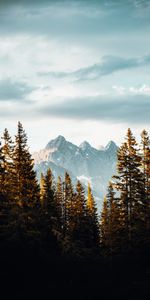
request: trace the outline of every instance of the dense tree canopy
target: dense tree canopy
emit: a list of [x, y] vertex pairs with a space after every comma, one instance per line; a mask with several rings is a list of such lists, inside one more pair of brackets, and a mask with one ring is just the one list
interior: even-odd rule
[[58, 177], [58, 181], [53, 175], [49, 168], [45, 174], [41, 174], [40, 184], [38, 183], [34, 169], [34, 163], [27, 144], [27, 136], [23, 128], [22, 124], [18, 121], [18, 128], [14, 143], [12, 140], [7, 129], [4, 130], [0, 152], [0, 236], [2, 243], [7, 243], [13, 240], [13, 243], [22, 242], [24, 244], [35, 246], [48, 252], [58, 250], [62, 253], [71, 255], [82, 256], [102, 255], [111, 256], [118, 253], [128, 253], [140, 251], [147, 251], [149, 247], [150, 217], [150, 141], [147, 132], [144, 130], [141, 135], [141, 143], [138, 145], [130, 129], [128, 129], [125, 141], [120, 147], [118, 151], [117, 174], [114, 175], [108, 186], [108, 191], [105, 197], [101, 214], [98, 215], [96, 205], [90, 184], [86, 191], [79, 180], [75, 183], [72, 182], [70, 175], [66, 172], [64, 178]]

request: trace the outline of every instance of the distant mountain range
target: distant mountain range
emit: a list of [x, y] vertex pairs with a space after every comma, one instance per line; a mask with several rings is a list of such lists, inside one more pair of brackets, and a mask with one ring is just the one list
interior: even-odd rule
[[47, 169], [51, 168], [52, 171], [55, 178], [57, 178], [60, 174], [63, 178], [66, 171], [69, 173], [75, 183], [78, 178], [83, 184], [86, 187], [89, 181], [91, 184], [91, 186], [98, 205], [100, 207], [102, 202], [101, 200], [106, 192], [108, 183], [113, 174], [116, 173], [116, 157], [118, 146], [112, 141], [109, 142], [106, 147], [101, 147], [99, 150], [93, 147], [85, 140], [80, 146], [77, 146], [68, 141], [62, 136], [59, 136], [55, 139], [50, 141], [44, 149], [37, 152], [33, 153], [33, 157], [35, 162], [35, 169], [37, 173], [39, 179], [42, 171], [45, 175]]

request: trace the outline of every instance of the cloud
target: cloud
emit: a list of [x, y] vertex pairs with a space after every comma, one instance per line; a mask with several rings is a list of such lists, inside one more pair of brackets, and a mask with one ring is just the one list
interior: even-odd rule
[[41, 107], [37, 112], [48, 117], [56, 117], [72, 119], [89, 120], [95, 120], [111, 122], [116, 122], [127, 123], [129, 122], [138, 124], [146, 123], [150, 123], [149, 113], [150, 109], [150, 97], [143, 95], [124, 95], [126, 96], [114, 97], [102, 96], [81, 98], [75, 99], [70, 99], [62, 103], [57, 104], [53, 105], [48, 105]]
[[[143, 18], [142, 22], [139, 25], [139, 18], [134, 16], [135, 8], [137, 11], [137, 7], [145, 7], [147, 1], [143, 1], [139, 2], [130, 0], [126, 1], [114, 0], [92, 1], [88, 0], [60, 1], [47, 1], [49, 0], [39, 1], [20, 0], [16, 1], [4, 0], [0, 2], [0, 33], [5, 34], [27, 33], [40, 35], [41, 34], [54, 36], [61, 35], [63, 39], [66, 36], [72, 38], [76, 35], [78, 38], [84, 34], [88, 35], [98, 34], [105, 35], [106, 33], [110, 35], [113, 32], [125, 33], [130, 31], [131, 27], [138, 32], [142, 29], [147, 27], [148, 28], [150, 24], [149, 15]], [[138, 6], [137, 3], [141, 3]]]
[[16, 101], [21, 100], [31, 92], [36, 88], [34, 88], [32, 87], [27, 85], [26, 83], [19, 81], [13, 81], [12, 79], [8, 78], [6, 79], [4, 79], [0, 80], [0, 101], [5, 101], [12, 100]]
[[99, 63], [89, 67], [81, 69], [74, 73], [78, 80], [85, 80], [96, 79], [103, 76], [109, 75], [115, 72], [127, 69], [134, 68], [142, 66], [145, 66], [146, 64], [150, 64], [150, 55], [140, 59], [132, 58], [124, 58], [112, 56], [104, 56], [102, 59], [102, 63]]
[[77, 81], [88, 80], [94, 80], [99, 78], [105, 76], [112, 74], [112, 73], [124, 70], [133, 68], [142, 67], [150, 64], [150, 55], [149, 55], [139, 58], [125, 58], [114, 56], [103, 56], [102, 59], [101, 63], [97, 63], [88, 67], [82, 68], [78, 70], [71, 72], [42, 72], [38, 74], [40, 75], [44, 75], [53, 77], [58, 78], [63, 78], [67, 77], [73, 79]]
[[112, 124], [117, 124], [117, 123], [138, 125], [143, 124], [150, 124], [149, 112], [150, 110], [150, 95], [136, 94], [122, 94], [118, 95], [102, 95], [96, 96], [86, 97], [69, 98], [64, 101], [49, 101], [49, 103], [41, 101], [30, 101], [28, 106], [24, 100], [21, 104], [16, 102], [11, 103], [10, 101], [6, 111], [6, 105], [1, 101], [0, 114], [1, 118], [9, 118], [14, 119], [18, 118], [18, 114], [22, 118], [29, 120], [43, 120], [58, 119], [60, 123], [60, 119], [67, 120], [70, 122], [74, 120], [80, 120], [89, 121], [89, 126], [91, 121], [99, 121]]

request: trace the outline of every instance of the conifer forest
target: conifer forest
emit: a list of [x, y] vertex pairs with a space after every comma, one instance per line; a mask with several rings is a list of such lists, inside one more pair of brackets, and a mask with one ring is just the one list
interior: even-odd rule
[[[150, 140], [147, 132], [143, 130], [138, 144], [130, 128], [127, 132], [124, 141], [118, 150], [116, 172], [109, 183], [106, 195], [103, 200], [102, 212], [98, 213], [96, 203], [89, 183], [87, 192], [79, 180], [74, 186], [70, 175], [66, 172], [64, 178], [58, 177], [57, 181], [49, 168], [45, 175], [41, 174], [40, 183], [37, 179], [33, 160], [29, 150], [27, 136], [22, 124], [18, 122], [17, 133], [13, 139], [6, 128], [1, 139], [0, 154], [0, 258], [1, 270], [0, 274], [1, 286], [1, 292], [10, 299], [25, 299], [36, 299], [39, 294], [42, 299], [46, 299], [46, 295], [50, 295], [48, 299], [55, 299], [59, 296], [71, 299], [101, 299], [100, 295], [110, 296], [115, 295], [120, 297], [124, 295], [126, 299], [130, 296], [142, 299], [148, 299], [149, 291], [149, 277], [150, 267], [149, 263], [150, 243]], [[100, 297], [95, 298], [98, 292]]]

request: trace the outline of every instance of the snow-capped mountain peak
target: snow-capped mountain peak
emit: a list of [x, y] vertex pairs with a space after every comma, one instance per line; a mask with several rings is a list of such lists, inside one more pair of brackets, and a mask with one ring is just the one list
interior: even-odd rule
[[58, 137], [52, 140], [46, 145], [45, 149], [56, 148], [58, 148], [63, 145], [64, 146], [66, 142], [66, 139], [61, 135], [58, 136]]
[[115, 145], [115, 141], [114, 143], [111, 139], [111, 141], [109, 141], [105, 148], [105, 151], [111, 151], [109, 152], [114, 151], [112, 152], [117, 151], [118, 148], [116, 144]]
[[111, 176], [115, 174], [116, 170], [116, 157], [118, 146], [111, 140], [104, 149], [99, 150], [93, 147], [86, 141], [82, 142], [79, 147], [72, 143], [66, 140], [63, 136], [59, 135], [56, 139], [51, 140], [47, 145], [45, 149], [39, 151], [33, 154], [35, 165], [35, 169], [39, 178], [42, 171], [45, 175], [47, 169], [51, 168], [57, 181], [58, 175], [64, 176], [66, 170], [71, 176], [75, 184], [77, 177], [86, 186], [88, 181], [90, 180], [94, 195], [97, 197], [102, 199], [106, 192], [107, 188], [108, 182], [111, 178]]
[[85, 141], [81, 143], [79, 147], [80, 149], [85, 150], [92, 148], [90, 144], [86, 141]]

